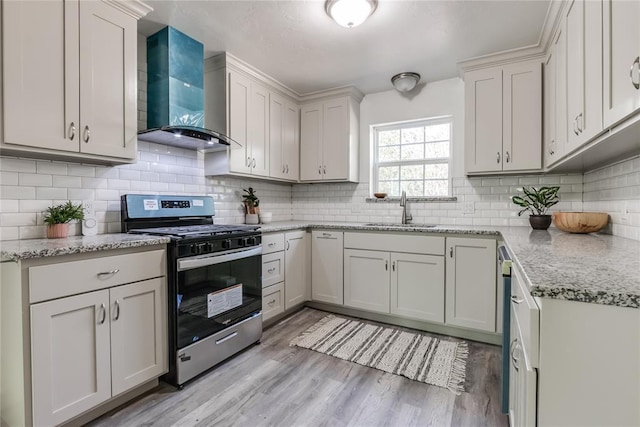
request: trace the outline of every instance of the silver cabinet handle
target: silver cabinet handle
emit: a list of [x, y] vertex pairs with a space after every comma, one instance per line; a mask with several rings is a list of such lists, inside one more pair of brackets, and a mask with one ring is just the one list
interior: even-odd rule
[[276, 246], [276, 243], [275, 242], [271, 242], [270, 244], [269, 242], [267, 246], [271, 248]]
[[276, 271], [276, 268], [275, 267], [273, 268], [268, 269], [268, 273], [270, 273], [270, 274]]
[[450, 247], [449, 254], [452, 259], [453, 257], [453, 247]]
[[74, 138], [76, 131], [76, 127], [74, 122], [71, 122], [69, 128], [69, 138], [72, 142]]
[[98, 323], [98, 324], [103, 325], [106, 319], [106, 312], [105, 305], [103, 304], [101, 304], [100, 308], [101, 314], [101, 318]]
[[114, 321], [116, 321], [119, 319], [120, 313], [120, 304], [118, 299], [116, 299], [115, 304], [115, 314]]
[[116, 269], [108, 271], [104, 272], [101, 272], [96, 275], [100, 278], [101, 278], [104, 276], [109, 276], [117, 274], [119, 271], [119, 269]]
[[270, 306], [273, 306], [275, 304], [276, 300], [274, 299], [268, 302], [269, 307]]
[[[636, 57], [631, 66], [630, 71], [630, 79], [632, 84], [636, 89], [640, 89], [640, 56], [639, 56], [637, 57]], [[638, 82], [635, 81], [633, 77], [633, 71], [636, 65], [638, 65], [638, 74], [639, 78]]]
[[385, 260], [385, 271], [388, 271], [388, 261]]
[[392, 263], [392, 271], [395, 271], [395, 267], [396, 263], [394, 260]]
[[286, 245], [286, 250], [289, 250], [290, 248], [290, 241], [287, 240]]
[[583, 113], [580, 113], [577, 117], [576, 121], [577, 123], [578, 130], [581, 134], [583, 131]]
[[290, 173], [289, 172], [289, 168], [287, 163], [286, 168], [286, 174]]
[[331, 237], [333, 235], [330, 233], [323, 232], [322, 235], [323, 236], [327, 237]]
[[510, 155], [508, 151], [507, 150], [505, 157], [506, 164], [507, 163], [511, 162], [510, 161]]
[[326, 165], [324, 165], [323, 168], [323, 174], [327, 175], [326, 174]]
[[253, 158], [252, 167], [255, 168], [256, 166], [256, 162], [255, 158]]
[[322, 166], [319, 166], [318, 170], [318, 174], [321, 175], [322, 173]]
[[84, 138], [83, 138], [85, 143], [88, 143], [90, 139], [91, 133], [88, 125], [86, 125], [84, 129]]
[[285, 165], [282, 165], [282, 173], [285, 173]]
[[511, 301], [516, 304], [519, 304], [523, 302], [524, 301], [523, 299], [519, 299], [514, 295], [511, 296]]
[[248, 167], [251, 167], [251, 157], [249, 157], [247, 158], [247, 162], [246, 166]]
[[500, 163], [500, 154], [501, 153], [497, 152], [497, 157], [496, 155], [497, 163]]
[[573, 131], [575, 135], [579, 135], [579, 133], [577, 129], [577, 116], [575, 120], [574, 118], [573, 125]]

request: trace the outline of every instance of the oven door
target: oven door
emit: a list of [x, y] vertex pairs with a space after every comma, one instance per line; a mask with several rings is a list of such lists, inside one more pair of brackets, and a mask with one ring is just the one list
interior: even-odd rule
[[177, 259], [177, 348], [180, 349], [222, 330], [261, 311], [262, 306], [261, 271], [261, 262], [262, 247], [252, 248], [194, 257]]

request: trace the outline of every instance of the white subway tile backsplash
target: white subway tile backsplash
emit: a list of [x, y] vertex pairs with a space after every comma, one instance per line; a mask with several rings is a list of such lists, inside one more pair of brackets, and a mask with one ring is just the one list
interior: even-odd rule
[[21, 173], [19, 175], [19, 185], [24, 186], [47, 187], [52, 187], [52, 175], [41, 174]]
[[[67, 188], [39, 187], [35, 188], [36, 192], [36, 198], [41, 200], [44, 199], [67, 199]], [[18, 188], [24, 188], [23, 186]]]
[[55, 187], [80, 188], [82, 187], [82, 177], [71, 176], [61, 175], [52, 175], [52, 186]]
[[38, 174], [64, 175], [67, 175], [67, 164], [59, 162], [43, 161], [37, 161], [36, 166], [36, 170]]
[[6, 226], [23, 226], [36, 225], [36, 213], [27, 212], [25, 213], [4, 213], [0, 214], [0, 223], [3, 227]]
[[2, 171], [1, 173], [0, 171], [0, 185], [19, 185], [19, 173], [17, 172], [6, 172]]
[[93, 166], [69, 164], [67, 170], [68, 168], [68, 175], [72, 176], [91, 177], [96, 176], [96, 168]]
[[0, 198], [5, 199], [17, 199], [21, 200], [26, 199], [36, 199], [36, 191], [35, 187], [10, 186], [0, 185]]

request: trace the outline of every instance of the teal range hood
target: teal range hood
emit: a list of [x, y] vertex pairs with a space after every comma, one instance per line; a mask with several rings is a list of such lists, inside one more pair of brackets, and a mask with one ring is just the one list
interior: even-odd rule
[[147, 38], [147, 107], [147, 130], [138, 131], [138, 139], [140, 140], [189, 149], [215, 151], [242, 147], [226, 135], [204, 128], [204, 50], [202, 44], [172, 27], [168, 26]]

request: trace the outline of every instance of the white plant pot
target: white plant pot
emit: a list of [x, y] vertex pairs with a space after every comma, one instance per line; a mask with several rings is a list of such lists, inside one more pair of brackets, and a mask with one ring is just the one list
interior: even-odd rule
[[259, 224], [259, 215], [257, 214], [246, 214], [245, 217], [245, 224]]
[[270, 212], [262, 212], [259, 214], [260, 222], [263, 224], [267, 224], [271, 222], [272, 220], [272, 213]]

